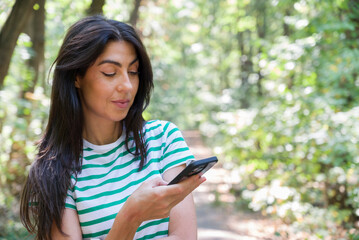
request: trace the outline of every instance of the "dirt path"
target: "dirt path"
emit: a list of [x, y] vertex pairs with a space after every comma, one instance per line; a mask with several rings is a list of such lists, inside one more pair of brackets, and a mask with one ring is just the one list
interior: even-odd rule
[[[207, 181], [194, 191], [194, 197], [197, 209], [198, 235], [199, 240], [231, 240], [235, 239], [246, 240], [253, 240], [282, 239], [275, 236], [276, 228], [276, 224], [273, 220], [265, 218], [257, 214], [240, 212], [234, 209], [232, 204], [235, 199], [229, 192], [228, 181], [230, 181], [230, 173], [223, 168], [219, 163], [216, 167], [205, 174]], [[183, 131], [184, 137], [196, 159], [213, 156], [211, 149], [205, 147], [200, 137], [199, 131]]]

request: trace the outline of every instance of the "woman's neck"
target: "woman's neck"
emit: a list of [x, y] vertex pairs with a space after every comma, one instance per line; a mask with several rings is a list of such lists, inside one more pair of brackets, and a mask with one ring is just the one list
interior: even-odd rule
[[102, 145], [109, 144], [114, 142], [121, 136], [122, 132], [122, 123], [120, 122], [113, 122], [110, 124], [97, 124], [85, 123], [85, 125], [83, 131], [83, 138], [89, 142], [96, 145]]

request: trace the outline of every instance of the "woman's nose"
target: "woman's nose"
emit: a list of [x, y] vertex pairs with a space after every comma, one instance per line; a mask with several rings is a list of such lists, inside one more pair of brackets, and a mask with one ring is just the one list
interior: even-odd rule
[[128, 73], [124, 73], [119, 79], [118, 81], [117, 88], [118, 91], [127, 91], [131, 90], [133, 86], [132, 87], [132, 83], [130, 77]]

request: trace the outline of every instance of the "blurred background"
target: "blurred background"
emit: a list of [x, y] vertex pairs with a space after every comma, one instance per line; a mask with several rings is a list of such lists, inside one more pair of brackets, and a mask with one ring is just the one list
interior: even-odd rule
[[[51, 82], [50, 67], [56, 56], [67, 28], [83, 16], [101, 13], [107, 17], [130, 23], [138, 28], [152, 61], [154, 73], [155, 87], [151, 103], [145, 114], [147, 119], [162, 119], [174, 122], [182, 131], [193, 131], [220, 160], [220, 168], [232, 180], [225, 182], [227, 191], [232, 196], [228, 202], [235, 211], [259, 215], [285, 224], [294, 232], [305, 232], [308, 239], [359, 239], [359, 106], [359, 3], [355, 0], [108, 0], [0, 0], [0, 231], [0, 239], [23, 239], [27, 235], [18, 218], [18, 200], [25, 177], [36, 153], [36, 143], [47, 123]], [[294, 239], [290, 234], [282, 231], [266, 238]], [[221, 191], [214, 189], [215, 207], [221, 207]]]

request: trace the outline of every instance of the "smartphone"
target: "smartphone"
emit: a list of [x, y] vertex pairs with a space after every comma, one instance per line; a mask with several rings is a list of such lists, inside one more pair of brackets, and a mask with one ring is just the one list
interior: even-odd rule
[[212, 157], [200, 160], [193, 161], [182, 171], [167, 185], [169, 185], [178, 183], [193, 175], [200, 174], [200, 176], [201, 176], [217, 163], [218, 161], [217, 157], [214, 156]]

